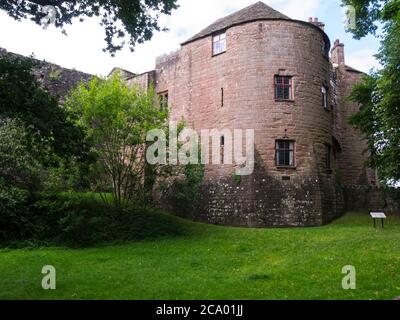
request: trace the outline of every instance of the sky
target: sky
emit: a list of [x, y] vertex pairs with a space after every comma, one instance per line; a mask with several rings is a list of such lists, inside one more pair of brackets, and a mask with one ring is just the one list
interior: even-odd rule
[[[152, 40], [137, 46], [133, 53], [127, 48], [117, 53], [114, 58], [101, 50], [106, 46], [104, 39], [104, 31], [96, 18], [87, 19], [82, 23], [77, 21], [70, 26], [66, 27], [67, 36], [63, 35], [60, 30], [52, 26], [45, 29], [27, 20], [15, 21], [4, 12], [0, 12], [0, 47], [12, 52], [24, 55], [34, 54], [36, 58], [54, 63], [67, 68], [74, 68], [81, 71], [105, 77], [116, 66], [137, 73], [141, 73], [155, 69], [155, 57], [180, 49], [180, 44], [218, 19], [243, 8], [256, 2], [256, 0], [178, 0], [179, 8], [173, 12], [171, 16], [161, 16], [160, 25], [167, 27], [170, 31], [156, 33]], [[308, 17], [317, 17], [326, 24], [326, 31], [332, 43], [339, 38], [345, 45], [346, 63], [351, 66], [367, 73], [371, 68], [378, 68], [379, 64], [374, 57], [379, 48], [379, 40], [371, 36], [358, 40], [353, 39], [351, 35], [345, 32], [343, 22], [345, 16], [338, 0], [263, 0], [266, 4], [294, 19], [309, 21]]]

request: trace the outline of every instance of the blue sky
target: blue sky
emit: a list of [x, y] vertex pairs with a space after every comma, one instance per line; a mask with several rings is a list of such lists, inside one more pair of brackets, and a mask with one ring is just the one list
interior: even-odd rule
[[[4, 12], [0, 12], [0, 46], [10, 51], [26, 55], [34, 53], [37, 58], [45, 60], [67, 67], [99, 75], [106, 75], [114, 67], [121, 67], [134, 72], [140, 73], [153, 69], [156, 57], [179, 48], [179, 44], [216, 20], [255, 2], [255, 0], [179, 0], [180, 8], [170, 16], [162, 17], [160, 21], [162, 25], [168, 27], [171, 31], [156, 34], [152, 40], [137, 47], [134, 54], [127, 49], [120, 52], [113, 59], [109, 54], [101, 52], [105, 45], [104, 40], [104, 32], [95, 18], [87, 20], [82, 23], [77, 22], [67, 27], [68, 37], [62, 35], [60, 31], [51, 26], [45, 30], [29, 21], [18, 22], [7, 16]], [[351, 35], [345, 32], [343, 24], [344, 16], [339, 0], [265, 0], [264, 2], [292, 18], [308, 21], [308, 17], [317, 17], [326, 24], [326, 31], [332, 42], [338, 38], [345, 43], [346, 59], [349, 65], [366, 72], [379, 65], [373, 56], [379, 50], [379, 40], [371, 36], [360, 40], [353, 39]]]

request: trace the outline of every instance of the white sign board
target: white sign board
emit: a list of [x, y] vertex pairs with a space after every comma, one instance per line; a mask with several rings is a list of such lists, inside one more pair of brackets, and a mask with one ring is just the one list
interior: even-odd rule
[[385, 213], [381, 212], [371, 212], [371, 217], [374, 219], [386, 219], [386, 217]]

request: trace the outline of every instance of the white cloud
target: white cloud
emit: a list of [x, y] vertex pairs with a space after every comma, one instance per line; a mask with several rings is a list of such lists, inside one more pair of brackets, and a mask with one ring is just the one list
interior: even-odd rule
[[364, 49], [349, 53], [348, 52], [346, 59], [346, 64], [354, 68], [367, 73], [373, 68], [374, 68], [378, 69], [382, 67], [378, 61], [374, 56], [377, 53], [370, 49]]
[[[152, 40], [144, 44], [138, 46], [133, 54], [127, 48], [120, 52], [112, 59], [108, 53], [101, 52], [105, 45], [104, 38], [104, 32], [95, 19], [90, 19], [82, 23], [76, 23], [67, 28], [68, 37], [63, 36], [59, 31], [51, 26], [46, 31], [29, 21], [16, 22], [4, 13], [0, 11], [0, 46], [14, 52], [26, 55], [33, 53], [40, 59], [45, 59], [69, 68], [73, 68], [95, 74], [106, 75], [115, 65], [136, 72], [143, 72], [153, 69], [156, 57], [179, 48], [179, 44], [215, 21], [215, 20], [255, 2], [255, 0], [204, 0], [200, 1], [194, 0], [179, 0], [180, 8], [170, 16], [162, 17], [160, 23], [171, 30], [166, 33], [157, 33]], [[264, 2], [292, 18], [304, 20], [316, 13], [322, 1], [318, 0], [302, 0], [300, 4], [298, 0], [266, 0]]]

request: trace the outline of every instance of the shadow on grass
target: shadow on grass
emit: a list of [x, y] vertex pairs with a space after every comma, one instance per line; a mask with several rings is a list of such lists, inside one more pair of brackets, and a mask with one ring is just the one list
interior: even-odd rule
[[4, 239], [0, 243], [0, 248], [28, 248], [51, 247], [88, 248], [124, 244], [131, 242], [155, 241], [204, 235], [210, 230], [204, 225], [188, 221], [163, 212], [153, 208], [119, 208], [103, 202], [94, 194], [61, 193], [56, 194], [40, 194], [30, 209], [31, 214], [30, 229], [24, 237], [12, 239]]

